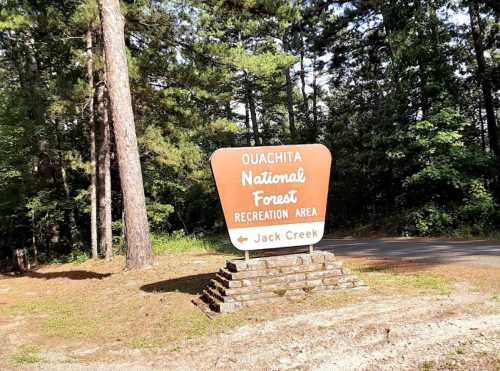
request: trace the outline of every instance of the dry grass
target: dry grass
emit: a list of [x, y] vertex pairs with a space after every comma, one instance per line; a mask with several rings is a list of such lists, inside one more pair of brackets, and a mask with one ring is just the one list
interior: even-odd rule
[[[471, 266], [457, 263], [451, 264], [435, 264], [431, 262], [419, 262], [408, 260], [398, 260], [369, 258], [342, 258], [346, 263], [351, 266], [363, 277], [369, 281], [371, 279], [365, 275], [367, 274], [378, 272], [391, 275], [394, 279], [398, 280], [402, 279], [401, 285], [391, 286], [387, 287], [381, 286], [381, 289], [389, 289], [395, 286], [398, 290], [405, 287], [404, 281], [413, 281], [414, 284], [410, 284], [410, 291], [414, 292], [413, 288], [421, 288], [423, 293], [428, 289], [442, 291], [443, 295], [449, 292], [455, 284], [462, 283], [466, 283], [473, 291], [492, 295], [492, 296], [500, 294], [500, 268]], [[384, 282], [384, 276], [381, 275], [382, 280], [374, 280], [375, 288]]]
[[[457, 266], [427, 266], [384, 260], [346, 259], [346, 264], [370, 286], [370, 291], [345, 293], [334, 295], [313, 295], [292, 305], [285, 304], [246, 309], [233, 314], [216, 316], [210, 319], [191, 302], [208, 282], [212, 274], [225, 264], [233, 255], [200, 251], [169, 253], [158, 257], [158, 265], [144, 271], [123, 272], [123, 258], [117, 257], [113, 262], [89, 261], [77, 265], [67, 264], [47, 266], [26, 276], [0, 278], [0, 287], [3, 291], [0, 308], [0, 336], [9, 335], [7, 343], [0, 351], [0, 366], [40, 361], [40, 349], [60, 350], [67, 352], [85, 347], [97, 346], [111, 350], [127, 348], [166, 348], [174, 351], [187, 341], [203, 336], [216, 334], [238, 326], [320, 309], [335, 308], [360, 301], [370, 295], [389, 296], [412, 295], [451, 295], [457, 283], [464, 282], [472, 289], [488, 293], [494, 301], [498, 296], [500, 269], [481, 269]], [[15, 329], [2, 325], [15, 319], [20, 322]], [[99, 352], [104, 360], [114, 356], [109, 352]], [[76, 359], [85, 362], [85, 354]], [[91, 360], [96, 361], [94, 353]]]

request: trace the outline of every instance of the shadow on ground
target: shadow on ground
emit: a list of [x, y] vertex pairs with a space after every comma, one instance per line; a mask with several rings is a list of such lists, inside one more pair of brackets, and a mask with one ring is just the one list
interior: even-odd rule
[[16, 278], [27, 277], [37, 279], [44, 279], [46, 280], [63, 278], [72, 280], [101, 279], [111, 276], [111, 273], [99, 273], [83, 270], [71, 270], [73, 271], [50, 272], [45, 272], [31, 271], [25, 272], [21, 274], [11, 275], [13, 274], [4, 275], [7, 277]]
[[195, 295], [197, 294], [201, 294], [203, 290], [210, 280], [215, 277], [215, 273], [208, 273], [206, 274], [202, 274], [186, 276], [178, 278], [161, 281], [145, 285], [143, 285], [140, 289], [146, 292], [154, 293], [175, 292], [181, 292]]

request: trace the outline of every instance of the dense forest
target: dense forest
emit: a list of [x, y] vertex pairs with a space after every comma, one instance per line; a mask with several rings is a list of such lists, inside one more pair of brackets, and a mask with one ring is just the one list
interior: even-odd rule
[[[500, 146], [497, 115], [500, 103], [500, 3], [496, 0], [358, 0], [354, 1], [214, 0], [127, 0], [121, 2], [132, 105], [142, 172], [149, 229], [155, 233], [224, 234], [224, 223], [208, 160], [212, 152], [220, 147], [323, 142], [333, 153], [327, 222], [329, 231], [369, 225], [398, 235], [421, 236], [441, 235], [484, 236], [500, 230]], [[119, 98], [109, 93], [113, 75], [106, 51], [106, 24], [97, 0], [0, 0], [0, 258], [10, 256], [15, 249], [25, 248], [39, 260], [81, 251], [110, 258], [114, 247], [123, 245], [124, 229], [133, 227], [124, 222], [124, 174], [125, 159], [120, 167], [117, 154], [117, 125], [113, 109]]]

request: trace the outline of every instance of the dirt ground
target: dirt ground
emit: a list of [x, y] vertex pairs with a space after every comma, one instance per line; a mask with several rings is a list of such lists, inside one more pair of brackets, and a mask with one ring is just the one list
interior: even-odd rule
[[305, 300], [242, 310], [234, 314], [207, 316], [191, 302], [213, 275], [232, 255], [197, 251], [159, 256], [156, 267], [140, 272], [123, 272], [123, 258], [118, 257], [112, 263], [89, 261], [79, 264], [50, 265], [23, 276], [0, 276], [0, 369], [87, 370], [225, 369], [230, 370], [262, 369], [379, 370], [500, 370], [500, 268], [472, 267], [462, 264], [435, 264], [391, 259], [338, 257], [369, 285], [369, 291], [324, 296], [312, 295]]

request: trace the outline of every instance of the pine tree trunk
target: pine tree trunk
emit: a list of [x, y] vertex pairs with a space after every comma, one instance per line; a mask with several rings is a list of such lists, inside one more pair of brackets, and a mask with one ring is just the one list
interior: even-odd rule
[[[285, 71], [286, 86], [287, 102], [287, 106], [289, 126], [291, 142], [296, 142], [296, 133], [295, 122], [294, 107], [293, 92], [293, 88], [290, 68], [286, 68]], [[288, 53], [289, 48], [286, 36], [283, 36], [283, 50]]]
[[287, 104], [288, 115], [289, 121], [289, 126], [291, 139], [292, 143], [296, 141], [295, 114], [294, 116], [293, 87], [290, 72], [290, 68], [287, 68], [285, 72], [286, 82]]
[[111, 188], [110, 159], [110, 126], [108, 114], [108, 108], [105, 83], [105, 74], [102, 69], [99, 73], [99, 80], [96, 91], [96, 98], [99, 128], [99, 139], [98, 164], [98, 183], [99, 210], [100, 240], [100, 251], [104, 254], [107, 261], [111, 260], [113, 254], [112, 245], [112, 221]]
[[245, 86], [248, 105], [249, 107], [250, 114], [252, 125], [254, 141], [256, 146], [258, 146], [261, 144], [257, 119], [256, 114], [256, 110], [254, 98], [252, 88], [247, 76], [245, 74], [245, 82], [246, 86]]
[[301, 88], [303, 103], [303, 113], [305, 118], [306, 124], [306, 126], [309, 122], [309, 108], [308, 99], [306, 91], [305, 71], [304, 60], [305, 54], [304, 50], [304, 46], [303, 44], [300, 52], [300, 74], [299, 72], [301, 83]]
[[419, 64], [420, 96], [420, 100], [422, 112], [422, 120], [427, 120], [429, 117], [429, 101], [427, 91], [427, 81], [426, 70], [425, 66], [421, 61]]
[[478, 117], [480, 125], [481, 149], [482, 148], [482, 153], [486, 153], [486, 144], [485, 131], [485, 127], [482, 112], [482, 108], [481, 99], [479, 99], [478, 108]]
[[33, 266], [37, 266], [39, 265], [38, 256], [38, 249], [36, 235], [36, 234], [35, 214], [33, 210], [32, 213], [31, 219], [32, 225], [32, 240], [33, 260]]
[[245, 101], [245, 121], [246, 137], [246, 141], [248, 146], [251, 146], [251, 141], [250, 122], [249, 111], [248, 107], [248, 103], [249, 102]]
[[94, 110], [94, 87], [93, 68], [92, 37], [92, 32], [89, 28], [86, 35], [87, 59], [87, 76], [89, 87], [89, 114], [90, 148], [91, 170], [90, 196], [91, 208], [91, 250], [93, 259], [98, 259], [98, 242], [97, 219], [97, 184], [96, 169], [97, 165], [96, 158], [96, 136]]
[[230, 101], [227, 101], [225, 104], [225, 111], [226, 117], [228, 120], [232, 120], [232, 111]]
[[479, 82], [481, 85], [485, 108], [490, 150], [499, 161], [500, 157], [500, 145], [498, 139], [498, 134], [495, 114], [495, 110], [492, 93], [492, 88], [490, 79], [486, 75], [486, 65], [483, 48], [481, 24], [478, 1], [474, 0], [469, 4], [469, 11], [472, 35], [477, 64], [477, 73]]
[[26, 249], [15, 249], [14, 254], [14, 261], [17, 271], [21, 273], [28, 272], [26, 271], [30, 270], [30, 266]]
[[104, 39], [108, 84], [111, 103], [114, 128], [125, 214], [127, 253], [125, 269], [132, 269], [146, 267], [152, 265], [153, 259], [149, 234], [149, 227], [147, 217], [142, 175], [133, 114], [124, 36], [124, 20], [120, 10], [119, 0], [99, 0]]
[[269, 139], [271, 135], [270, 132], [270, 124], [268, 118], [267, 120], [266, 111], [266, 107], [264, 103], [265, 102], [262, 102], [261, 107], [261, 121], [262, 125], [261, 142], [262, 145], [268, 145], [269, 143]]
[[316, 62], [316, 58], [315, 56], [313, 63], [313, 108], [313, 120], [311, 134], [311, 140], [315, 143], [318, 131], [318, 115], [317, 102], [318, 90], [317, 79]]

